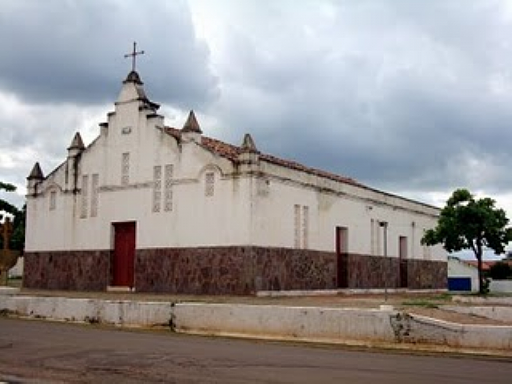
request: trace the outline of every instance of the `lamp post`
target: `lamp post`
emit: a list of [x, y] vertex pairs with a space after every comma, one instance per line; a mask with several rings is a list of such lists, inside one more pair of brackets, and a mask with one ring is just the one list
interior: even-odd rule
[[[383, 246], [384, 244], [384, 258], [386, 262], [387, 259], [387, 236], [388, 222], [384, 221], [380, 221], [379, 224], [383, 229], [384, 235]], [[384, 287], [385, 299], [386, 303], [388, 299], [388, 276], [387, 263], [385, 262], [384, 282]]]

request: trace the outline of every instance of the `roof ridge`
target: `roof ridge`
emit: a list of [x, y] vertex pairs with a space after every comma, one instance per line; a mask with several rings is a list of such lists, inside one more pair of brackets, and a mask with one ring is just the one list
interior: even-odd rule
[[[260, 153], [260, 159], [283, 167], [307, 173], [348, 184], [360, 186], [365, 186], [352, 178], [305, 165], [293, 160], [284, 159], [270, 154]], [[201, 144], [215, 153], [232, 161], [238, 161], [238, 155], [244, 151], [243, 146], [239, 146], [225, 142], [224, 141], [203, 135], [201, 138]], [[169, 134], [175, 137], [179, 140], [182, 130], [171, 127], [165, 127], [164, 131]]]

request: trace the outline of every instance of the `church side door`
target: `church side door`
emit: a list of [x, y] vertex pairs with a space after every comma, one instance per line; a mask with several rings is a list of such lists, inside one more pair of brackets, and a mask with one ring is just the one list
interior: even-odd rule
[[400, 288], [406, 288], [408, 285], [408, 276], [407, 253], [407, 237], [403, 236], [399, 236], [399, 274]]
[[348, 288], [348, 273], [349, 275], [348, 266], [348, 228], [344, 227], [336, 227], [335, 232], [335, 243], [337, 258], [337, 283], [338, 288]]
[[136, 229], [136, 222], [123, 222], [121, 223], [114, 223], [114, 244], [113, 267], [113, 285], [115, 286], [134, 287], [134, 263], [135, 251]]

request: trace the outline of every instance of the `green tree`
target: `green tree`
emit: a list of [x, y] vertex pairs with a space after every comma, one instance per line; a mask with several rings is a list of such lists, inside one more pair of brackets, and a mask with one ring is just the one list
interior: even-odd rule
[[493, 279], [501, 280], [506, 279], [510, 277], [512, 277], [512, 269], [508, 263], [502, 261], [498, 261], [500, 262], [497, 262], [491, 266], [489, 272], [489, 276]]
[[11, 240], [11, 249], [21, 251], [23, 254], [25, 242], [25, 233], [26, 211], [26, 205], [25, 203], [20, 211], [19, 209], [13, 220], [13, 225], [14, 229]]
[[477, 199], [466, 189], [456, 189], [442, 210], [436, 227], [425, 232], [421, 242], [425, 245], [443, 244], [444, 248], [450, 253], [468, 249], [472, 250], [478, 262], [479, 284], [479, 290], [481, 294], [485, 293], [484, 278], [482, 268], [482, 257], [484, 248], [492, 249], [497, 254], [503, 254], [507, 243], [512, 240], [512, 228], [507, 228], [508, 219], [504, 210], [495, 207], [495, 201], [490, 198]]
[[[2, 220], [3, 216], [2, 212], [6, 212], [12, 214], [12, 215], [16, 215], [19, 211], [17, 208], [3, 199], [0, 198], [0, 220]], [[2, 182], [0, 180], [0, 191], [13, 192], [17, 189], [15, 186], [11, 184]]]
[[[0, 220], [2, 220], [5, 212], [14, 215], [13, 225], [14, 229], [13, 235], [10, 242], [10, 248], [13, 249], [23, 251], [24, 247], [25, 228], [26, 206], [25, 204], [22, 210], [20, 210], [16, 207], [5, 200], [0, 198]], [[14, 185], [0, 181], [0, 191], [3, 190], [7, 192], [13, 192], [17, 189]], [[0, 235], [0, 248], [4, 247], [3, 246], [3, 239]]]

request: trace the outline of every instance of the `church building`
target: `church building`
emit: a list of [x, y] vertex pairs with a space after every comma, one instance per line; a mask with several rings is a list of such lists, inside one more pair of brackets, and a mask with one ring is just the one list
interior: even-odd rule
[[67, 150], [67, 157], [62, 164], [45, 176], [37, 162], [28, 177], [26, 242], [23, 286], [28, 288], [78, 290], [130, 289], [139, 292], [162, 292], [196, 294], [252, 294], [262, 290], [299, 290], [361, 288], [384, 288], [437, 289], [447, 288], [447, 257], [442, 248], [421, 246], [420, 241], [425, 230], [435, 226], [439, 213], [438, 208], [371, 188], [353, 179], [313, 168], [259, 151], [256, 141], [247, 133], [236, 146], [204, 135], [193, 111], [180, 129], [166, 126], [158, 105], [147, 97], [139, 74], [133, 69], [124, 81], [114, 109], [100, 125], [100, 135], [86, 147], [79, 133], [75, 134]]

